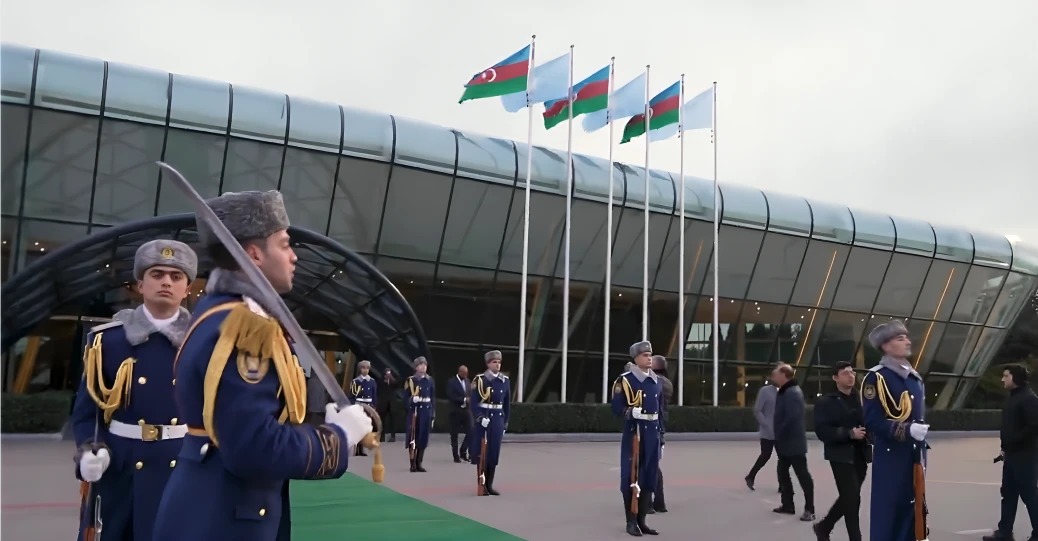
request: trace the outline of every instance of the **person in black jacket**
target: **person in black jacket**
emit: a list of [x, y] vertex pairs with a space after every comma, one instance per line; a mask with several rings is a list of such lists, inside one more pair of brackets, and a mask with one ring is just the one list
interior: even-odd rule
[[772, 510], [776, 513], [785, 514], [795, 514], [793, 486], [789, 471], [792, 466], [804, 493], [805, 509], [799, 520], [807, 522], [815, 520], [813, 481], [808, 469], [807, 460], [807, 442], [805, 428], [805, 404], [803, 394], [794, 377], [794, 369], [789, 364], [780, 364], [772, 371], [771, 378], [779, 388], [776, 398], [774, 417], [775, 451], [778, 458], [778, 473], [781, 496], [781, 506]]
[[383, 422], [383, 431], [380, 435], [380, 441], [386, 441], [387, 433], [389, 437], [389, 442], [396, 442], [396, 437], [395, 432], [394, 403], [398, 398], [397, 380], [391, 369], [386, 368], [381, 379], [379, 379], [376, 392], [377, 400], [377, 410]]
[[[449, 417], [450, 437], [453, 458], [455, 463], [469, 462], [469, 435], [471, 431], [473, 420], [469, 406], [469, 398], [471, 386], [468, 377], [468, 367], [462, 364], [458, 369], [457, 376], [448, 381], [447, 388], [447, 394], [450, 405]], [[464, 435], [460, 450], [458, 445], [459, 433]]]
[[1002, 380], [1004, 387], [1011, 392], [1003, 409], [1002, 424], [1000, 432], [1002, 452], [995, 462], [1004, 460], [1001, 491], [1001, 519], [996, 530], [992, 535], [983, 537], [983, 541], [1010, 541], [1014, 539], [1012, 532], [1018, 507], [1017, 498], [1024, 503], [1030, 519], [1032, 531], [1029, 541], [1038, 541], [1038, 396], [1028, 388], [1028, 372], [1024, 366], [1010, 365], [1004, 369]]
[[815, 433], [824, 444], [824, 457], [830, 464], [839, 496], [825, 517], [812, 527], [819, 541], [827, 541], [839, 518], [844, 519], [850, 541], [862, 541], [859, 520], [860, 506], [860, 491], [867, 474], [868, 454], [868, 440], [864, 425], [863, 410], [859, 394], [855, 387], [856, 377], [852, 365], [847, 362], [839, 362], [834, 365], [832, 378], [836, 384], [837, 390], [826, 395], [817, 401], [814, 409]]

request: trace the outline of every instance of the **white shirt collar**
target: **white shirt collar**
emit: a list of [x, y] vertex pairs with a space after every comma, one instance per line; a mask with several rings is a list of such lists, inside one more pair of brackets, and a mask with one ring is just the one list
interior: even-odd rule
[[148, 310], [147, 306], [143, 306], [143, 312], [145, 316], [154, 326], [158, 330], [162, 330], [177, 320], [179, 316], [179, 312], [174, 313], [174, 315], [168, 318], [162, 319], [158, 319]]

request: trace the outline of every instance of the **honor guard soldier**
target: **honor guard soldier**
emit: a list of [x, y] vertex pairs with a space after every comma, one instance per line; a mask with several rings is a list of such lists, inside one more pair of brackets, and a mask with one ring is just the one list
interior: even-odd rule
[[[929, 426], [923, 422], [924, 410], [924, 387], [921, 377], [907, 360], [911, 353], [911, 342], [904, 324], [897, 319], [874, 328], [869, 337], [870, 344], [884, 354], [878, 366], [869, 370], [863, 379], [860, 392], [862, 399], [866, 431], [874, 437], [874, 448], [870, 526], [870, 538], [875, 541], [915, 541], [926, 537], [924, 524], [922, 537], [918, 537], [916, 526], [916, 499], [924, 495], [922, 488], [914, 486], [914, 473], [917, 466], [921, 468], [925, 461], [925, 439]], [[925, 506], [925, 498], [917, 504]], [[925, 509], [922, 515], [925, 522]]]
[[[150, 541], [161, 496], [174, 467], [187, 427], [178, 421], [173, 386], [175, 357], [190, 324], [190, 313], [179, 304], [186, 298], [197, 271], [197, 256], [186, 244], [172, 240], [154, 240], [144, 244], [136, 251], [133, 274], [145, 303], [137, 308], [118, 311], [111, 322], [93, 328], [88, 335], [84, 361], [84, 376], [75, 400], [71, 420], [78, 449], [77, 477], [85, 483], [95, 483], [94, 492], [103, 502], [97, 516], [92, 512], [82, 513], [79, 538], [94, 539], [87, 534], [98, 518], [103, 523], [103, 539]], [[84, 502], [86, 511], [93, 502]]]
[[510, 416], [510, 383], [508, 377], [500, 373], [502, 361], [502, 353], [496, 349], [485, 354], [486, 371], [473, 379], [472, 392], [469, 402], [473, 405], [475, 418], [474, 429], [470, 452], [473, 463], [477, 465], [477, 495], [501, 495], [493, 487], [504, 433], [507, 429]]
[[[304, 424], [306, 384], [304, 373], [278, 320], [270, 315], [264, 291], [250, 281], [231, 254], [201, 219], [197, 219], [200, 245], [204, 247], [215, 267], [206, 284], [207, 295], [200, 300], [175, 366], [175, 393], [182, 422], [189, 426], [176, 466], [163, 496], [154, 531], [154, 541], [227, 541], [232, 540], [271, 541], [290, 538], [288, 479], [336, 479], [346, 471], [352, 448], [372, 431], [372, 421], [357, 404], [340, 410], [332, 403], [327, 406], [324, 426]], [[279, 191], [228, 193], [206, 202], [274, 289], [282, 296], [291, 290], [296, 257], [290, 245], [288, 217]]]
[[[374, 407], [377, 405], [377, 381], [369, 375], [371, 364], [368, 360], [364, 360], [357, 364], [361, 375], [353, 379], [350, 386], [350, 396], [355, 402], [368, 405]], [[356, 446], [356, 456], [367, 456], [363, 450], [363, 446]]]
[[434, 406], [435, 388], [433, 380], [427, 375], [428, 364], [426, 358], [420, 356], [414, 360], [415, 374], [405, 381], [405, 395], [408, 405], [405, 422], [406, 444], [409, 452], [411, 472], [427, 472], [422, 465], [435, 415]]
[[652, 504], [651, 498], [657, 484], [661, 444], [660, 415], [663, 405], [663, 392], [660, 380], [650, 368], [652, 361], [652, 347], [650, 342], [644, 341], [631, 345], [630, 350], [634, 366], [618, 378], [613, 385], [611, 403], [614, 414], [624, 418], [624, 427], [621, 446], [621, 491], [623, 495], [627, 533], [633, 536], [658, 535], [657, 531], [646, 526], [645, 517]]

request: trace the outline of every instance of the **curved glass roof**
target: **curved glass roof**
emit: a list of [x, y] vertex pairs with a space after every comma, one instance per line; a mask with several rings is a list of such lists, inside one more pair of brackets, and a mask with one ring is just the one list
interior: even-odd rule
[[[413, 359], [419, 356], [429, 357], [428, 346], [421, 326], [406, 300], [384, 275], [364, 259], [333, 240], [305, 229], [292, 227], [288, 230], [298, 259], [292, 292], [285, 296], [286, 303], [293, 312], [309, 318], [315, 316], [321, 319], [317, 326], [334, 330], [360, 357], [380, 361], [401, 373], [408, 373]], [[156, 238], [173, 238], [194, 246], [197, 240], [194, 215], [189, 213], [140, 220], [102, 231], [65, 246], [34, 262], [4, 283], [0, 295], [2, 310], [2, 347], [6, 349], [61, 306], [87, 300], [134, 282], [132, 275], [134, 256], [140, 245]], [[200, 252], [199, 277], [205, 277], [211, 265]]]
[[[497, 183], [524, 185], [527, 165], [527, 144], [458, 131], [414, 120], [261, 90], [56, 52], [2, 44], [2, 98], [4, 102], [28, 104], [31, 98], [36, 106], [95, 115], [101, 114], [102, 93], [106, 99], [103, 115], [140, 122], [159, 123], [187, 129], [212, 132], [388, 162]], [[729, 183], [720, 183], [721, 219], [726, 224], [779, 232], [835, 242], [927, 256], [1034, 274], [1038, 271], [1034, 247], [1011, 243], [1003, 236], [932, 224], [914, 219], [895, 217]], [[618, 163], [613, 175], [614, 200], [633, 208], [644, 208], [647, 183], [651, 212], [678, 214], [676, 174], [653, 170], [647, 178], [643, 167]], [[566, 194], [565, 152], [534, 146], [532, 160], [532, 190]], [[580, 198], [603, 201], [608, 198], [608, 163], [600, 158], [576, 154], [574, 161], [574, 196]], [[710, 181], [686, 176], [686, 216], [692, 219], [712, 220], [713, 200]], [[1017, 250], [1025, 255], [1018, 261], [1013, 257]]]

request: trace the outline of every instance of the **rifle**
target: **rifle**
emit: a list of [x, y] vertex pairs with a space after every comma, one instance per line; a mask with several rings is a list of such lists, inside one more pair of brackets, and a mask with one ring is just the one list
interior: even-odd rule
[[418, 408], [414, 405], [411, 422], [411, 439], [409, 443], [409, 457], [412, 462], [416, 460], [416, 455], [417, 451], [416, 447], [417, 431], [418, 430], [417, 419]]
[[637, 515], [638, 511], [638, 500], [640, 496], [639, 478], [638, 473], [639, 468], [640, 432], [640, 427], [636, 421], [635, 428], [632, 440], [632, 448], [631, 471], [630, 475], [631, 479], [631, 492], [632, 496], [631, 505], [631, 512]]
[[[97, 494], [96, 483], [90, 482], [82, 481], [81, 486], [81, 516], [93, 516], [92, 523], [84, 531], [83, 541], [100, 541], [102, 532], [103, 522], [101, 518], [101, 496]], [[95, 415], [95, 430], [93, 443], [90, 445], [96, 449], [96, 443], [99, 433], [99, 418], [98, 411]]]
[[927, 523], [928, 510], [925, 497], [925, 475], [923, 455], [924, 450], [928, 447], [925, 440], [918, 443], [913, 454], [913, 483], [915, 503], [914, 504], [914, 532], [916, 541], [927, 541], [929, 531]]
[[480, 459], [477, 468], [477, 496], [483, 496], [486, 494], [485, 481], [485, 466], [487, 450], [487, 436], [485, 432], [481, 441], [481, 446]]

